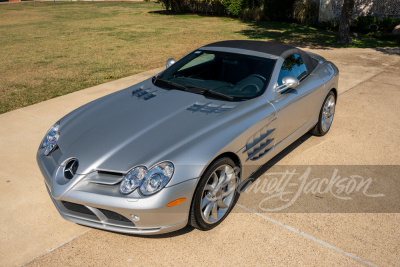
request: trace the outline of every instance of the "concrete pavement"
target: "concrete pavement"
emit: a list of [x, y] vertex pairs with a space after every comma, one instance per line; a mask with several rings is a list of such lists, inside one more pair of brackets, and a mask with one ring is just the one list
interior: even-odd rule
[[[0, 184], [0, 217], [1, 237], [0, 250], [0, 266], [12, 266], [27, 263], [37, 266], [72, 265], [187, 265], [209, 264], [220, 265], [252, 264], [257, 265], [364, 265], [369, 263], [376, 265], [396, 265], [400, 256], [400, 231], [398, 227], [400, 220], [398, 213], [364, 213], [352, 214], [328, 213], [266, 213], [258, 209], [250, 195], [243, 194], [231, 215], [219, 227], [209, 232], [202, 232], [188, 228], [162, 237], [136, 237], [91, 229], [65, 221], [58, 214], [47, 194], [42, 177], [35, 161], [37, 147], [50, 125], [72, 110], [90, 101], [138, 82], [159, 72], [162, 68], [97, 86], [4, 114], [0, 115]], [[355, 165], [400, 165], [399, 121], [392, 118], [399, 118], [400, 112], [397, 104], [400, 99], [400, 57], [391, 49], [378, 51], [374, 49], [333, 49], [321, 50], [303, 49], [312, 51], [325, 57], [335, 63], [340, 69], [339, 99], [333, 126], [329, 134], [323, 137], [307, 137], [306, 141], [298, 141], [277, 157], [277, 165]], [[286, 228], [279, 223], [293, 228]]]

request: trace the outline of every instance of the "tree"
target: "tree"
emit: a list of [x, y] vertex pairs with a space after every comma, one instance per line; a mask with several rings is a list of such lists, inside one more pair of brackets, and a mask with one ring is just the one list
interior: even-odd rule
[[355, 4], [355, 0], [344, 0], [342, 8], [340, 21], [339, 30], [338, 43], [345, 43], [349, 44], [352, 43], [350, 36], [350, 28], [353, 9]]

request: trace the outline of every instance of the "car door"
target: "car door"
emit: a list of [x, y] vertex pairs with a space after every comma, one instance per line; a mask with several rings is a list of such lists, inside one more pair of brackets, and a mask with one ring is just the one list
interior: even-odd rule
[[277, 142], [281, 141], [308, 123], [310, 124], [316, 109], [316, 105], [319, 103], [316, 91], [319, 87], [323, 85], [319, 76], [314, 74], [309, 73], [303, 60], [299, 54], [293, 54], [286, 57], [281, 67], [277, 83], [277, 86], [282, 85], [282, 79], [287, 76], [292, 76], [297, 78], [300, 82], [300, 84], [294, 88], [285, 90], [281, 92], [276, 92], [274, 99], [272, 102], [277, 110], [278, 123]]

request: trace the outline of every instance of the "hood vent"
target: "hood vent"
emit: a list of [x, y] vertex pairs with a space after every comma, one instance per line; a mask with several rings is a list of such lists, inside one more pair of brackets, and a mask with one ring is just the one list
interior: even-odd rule
[[138, 101], [140, 99], [144, 100], [148, 100], [156, 96], [157, 94], [156, 95], [157, 90], [152, 90], [151, 88], [145, 89], [144, 90], [142, 86], [142, 88], [136, 89], [132, 91], [132, 95], [130, 96], [134, 97], [133, 96], [137, 97]]
[[206, 113], [206, 115], [212, 113], [221, 113], [229, 110], [237, 106], [229, 106], [224, 104], [220, 105], [216, 105], [211, 103], [213, 102], [205, 103], [200, 103], [196, 102], [196, 103], [186, 108], [188, 110], [193, 112], [191, 113], [198, 112]]

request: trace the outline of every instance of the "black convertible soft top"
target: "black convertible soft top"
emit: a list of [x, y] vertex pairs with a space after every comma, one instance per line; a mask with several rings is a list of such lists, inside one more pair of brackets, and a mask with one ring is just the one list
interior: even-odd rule
[[271, 55], [279, 56], [285, 59], [288, 56], [294, 54], [299, 54], [303, 59], [309, 73], [314, 70], [317, 65], [318, 65], [318, 61], [311, 58], [308, 54], [301, 50], [293, 46], [277, 43], [263, 41], [241, 40], [230, 40], [226, 41], [222, 41], [209, 44], [203, 47], [221, 47], [242, 49], [246, 50], [253, 51], [270, 54]]

